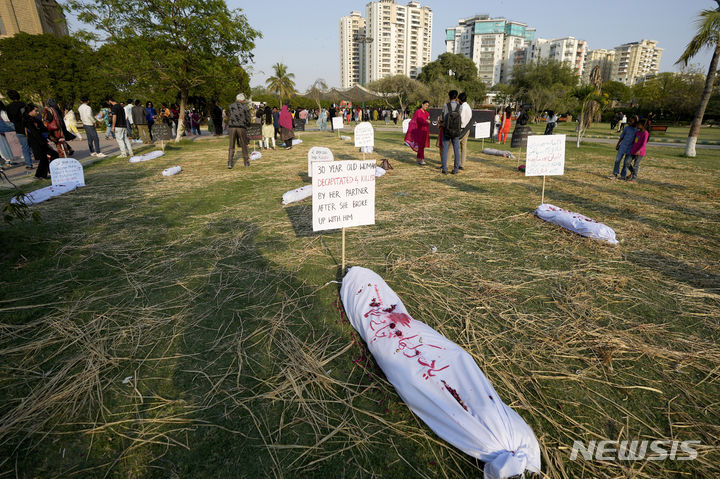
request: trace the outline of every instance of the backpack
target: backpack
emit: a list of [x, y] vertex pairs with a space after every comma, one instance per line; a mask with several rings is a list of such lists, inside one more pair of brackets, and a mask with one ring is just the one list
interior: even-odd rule
[[449, 102], [447, 105], [448, 111], [444, 123], [444, 133], [450, 138], [457, 138], [461, 136], [462, 129], [460, 124], [462, 124], [459, 105], [456, 104], [455, 110], [452, 109], [452, 104]]

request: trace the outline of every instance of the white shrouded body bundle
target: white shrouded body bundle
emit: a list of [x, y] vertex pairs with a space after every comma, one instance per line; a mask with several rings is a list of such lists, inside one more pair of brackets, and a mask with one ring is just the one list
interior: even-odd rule
[[[45, 187], [26, 194], [23, 200], [25, 205], [29, 206], [40, 203], [74, 190], [77, 188], [77, 184], [70, 184], [68, 185], [58, 185]], [[14, 196], [10, 202], [16, 205], [20, 203]]]
[[484, 154], [488, 155], [505, 157], [506, 158], [515, 159], [516, 157], [509, 151], [493, 149], [494, 148], [486, 148], [481, 152]]
[[578, 213], [571, 212], [555, 206], [551, 204], [540, 204], [535, 211], [535, 215], [543, 220], [557, 225], [586, 237], [600, 240], [614, 245], [618, 243], [614, 230], [606, 225], [598, 222]]
[[129, 160], [130, 163], [136, 163], [150, 160], [155, 159], [164, 155], [164, 152], [160, 150], [155, 150], [157, 151], [153, 151], [140, 155], [132, 156]]
[[353, 266], [342, 281], [341, 297], [348, 318], [365, 342], [376, 361], [405, 403], [440, 437], [467, 454], [486, 463], [484, 471], [485, 479], [499, 479], [521, 474], [525, 471], [540, 472], [541, 462], [539, 445], [531, 428], [515, 411], [502, 402], [497, 393], [469, 353], [424, 323], [411, 318], [400, 299], [381, 277], [369, 269]]
[[181, 166], [175, 166], [166, 169], [162, 171], [162, 175], [167, 177], [172, 176], [179, 174], [182, 170]]
[[282, 199], [282, 204], [285, 205], [303, 200], [311, 196], [312, 196], [312, 185], [306, 185], [301, 187], [287, 192], [283, 194]]

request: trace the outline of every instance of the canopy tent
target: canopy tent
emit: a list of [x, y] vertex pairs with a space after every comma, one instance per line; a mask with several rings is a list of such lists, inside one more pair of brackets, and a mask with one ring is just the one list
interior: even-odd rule
[[[388, 95], [374, 92], [360, 85], [356, 85], [346, 89], [331, 88], [330, 90], [318, 92], [318, 98], [322, 101], [332, 101], [336, 102], [343, 101], [349, 101], [353, 103], [360, 103], [384, 98], [392, 95]], [[303, 95], [304, 97], [313, 98], [310, 90]]]

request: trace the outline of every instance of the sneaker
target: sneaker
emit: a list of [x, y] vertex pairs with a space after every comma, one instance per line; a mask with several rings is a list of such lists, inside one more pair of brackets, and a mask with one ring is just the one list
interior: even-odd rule
[[454, 174], [458, 174], [458, 170], [457, 169], [453, 169], [451, 172], [451, 174], [456, 175]]
[[446, 169], [442, 169], [441, 172], [443, 174], [447, 174], [447, 170]]
[[613, 179], [617, 179], [619, 177], [616, 175], [610, 175], [606, 178], [613, 180]]
[[107, 156], [107, 155], [103, 154], [105, 153], [98, 152], [97, 154], [96, 152], [96, 157], [101, 158], [103, 158]]
[[96, 157], [97, 155], [97, 153], [93, 152], [91, 152], [90, 155], [92, 157]]
[[460, 165], [459, 170], [464, 170], [464, 168], [465, 167], [461, 166]]
[[427, 164], [424, 160], [419, 160], [421, 161], [417, 161], [417, 164], [423, 166]]
[[129, 156], [125, 154], [121, 154], [120, 156], [119, 154], [119, 158], [126, 158]]

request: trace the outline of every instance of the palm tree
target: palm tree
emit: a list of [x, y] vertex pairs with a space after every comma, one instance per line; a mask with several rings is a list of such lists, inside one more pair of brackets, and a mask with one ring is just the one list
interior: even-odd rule
[[275, 75], [270, 77], [266, 81], [266, 85], [269, 90], [279, 95], [282, 104], [283, 97], [291, 98], [291, 96], [295, 94], [295, 90], [294, 73], [287, 73], [287, 66], [281, 63], [277, 63], [272, 66]]
[[687, 157], [696, 157], [695, 147], [706, 108], [712, 94], [720, 53], [720, 0], [716, 0], [718, 8], [714, 10], [703, 10], [697, 20], [698, 31], [686, 48], [684, 52], [676, 63], [682, 63], [687, 66], [689, 60], [706, 47], [713, 48], [713, 53], [708, 71], [702, 96], [691, 125], [685, 151]]

